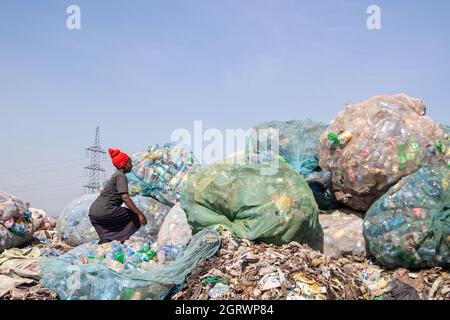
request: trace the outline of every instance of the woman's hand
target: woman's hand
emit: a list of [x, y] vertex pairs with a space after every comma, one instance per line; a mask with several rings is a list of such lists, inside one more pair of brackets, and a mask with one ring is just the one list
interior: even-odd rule
[[147, 220], [144, 214], [140, 214], [139, 217], [140, 222], [141, 226], [145, 226], [147, 224]]
[[147, 224], [147, 220], [145, 216], [141, 210], [137, 208], [133, 201], [129, 195], [130, 194], [121, 194], [121, 198], [124, 202], [127, 207], [136, 214], [138, 215], [141, 226]]

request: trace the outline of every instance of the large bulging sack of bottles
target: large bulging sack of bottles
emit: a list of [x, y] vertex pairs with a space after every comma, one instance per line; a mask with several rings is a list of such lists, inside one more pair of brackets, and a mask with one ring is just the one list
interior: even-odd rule
[[29, 210], [29, 204], [14, 196], [0, 191], [0, 252], [7, 249], [18, 246], [31, 240], [34, 231], [34, 227], [31, 218], [31, 213]]
[[[315, 181], [310, 186], [320, 209], [326, 210], [338, 207], [330, 187], [332, 185], [326, 187], [324, 183], [318, 183], [327, 178], [327, 173], [321, 172], [319, 165], [319, 146], [320, 138], [327, 128], [325, 124], [308, 119], [307, 120], [277, 121], [273, 121], [260, 124], [253, 128], [248, 143], [248, 151], [256, 153], [273, 152], [277, 151], [300, 175]], [[278, 149], [272, 144], [278, 143]]]
[[[89, 208], [98, 196], [98, 194], [86, 194], [73, 201], [64, 208], [57, 221], [57, 231], [60, 239], [68, 244], [72, 246], [77, 246], [95, 240], [99, 240], [98, 235], [89, 218]], [[163, 204], [150, 197], [145, 197], [137, 195], [131, 198], [136, 205], [146, 216], [148, 223], [139, 229], [136, 235], [148, 238], [156, 238], [159, 229], [170, 209], [170, 207]]]
[[240, 238], [278, 244], [284, 244], [293, 241], [306, 242], [315, 234], [318, 223], [318, 208], [311, 190], [303, 177], [296, 172], [283, 158], [276, 156], [276, 161], [267, 161], [258, 162], [250, 159], [246, 162], [230, 160], [221, 163], [217, 163], [190, 176], [186, 184], [181, 200], [181, 207], [185, 210], [189, 223], [195, 232], [207, 227], [220, 225]]
[[443, 147], [444, 131], [425, 114], [426, 110], [423, 101], [403, 94], [391, 96], [377, 96], [359, 104], [347, 104], [345, 110], [339, 113], [322, 136], [320, 142], [320, 165], [323, 170], [333, 172], [332, 181], [336, 199], [340, 202], [357, 210], [366, 211], [374, 201], [386, 192], [393, 185], [403, 177], [410, 175], [425, 165], [434, 165], [445, 160], [445, 151]]
[[199, 168], [199, 164], [192, 152], [189, 148], [181, 144], [167, 143], [168, 144], [151, 146], [145, 151], [134, 154], [131, 156], [133, 167], [132, 172], [127, 174], [129, 186], [130, 195], [140, 195], [152, 197], [165, 204], [172, 206], [179, 201], [181, 191], [186, 180], [190, 174]]
[[183, 245], [182, 249], [174, 254], [171, 250], [164, 261], [159, 260], [157, 252], [158, 243], [142, 239], [134, 236], [123, 243], [116, 241], [99, 245], [94, 241], [80, 246], [59, 257], [43, 258], [39, 261], [42, 285], [55, 291], [61, 300], [160, 300], [165, 298], [174, 287], [182, 286], [187, 276], [196, 266], [199, 260], [212, 257], [217, 251], [220, 246], [220, 238], [218, 233], [211, 229], [206, 229], [187, 240], [187, 245]]
[[450, 169], [443, 165], [436, 167], [425, 167], [405, 178], [391, 188], [387, 193], [374, 203], [366, 214], [363, 226], [363, 232], [368, 248], [378, 261], [389, 268], [402, 267], [409, 268], [450, 267]]

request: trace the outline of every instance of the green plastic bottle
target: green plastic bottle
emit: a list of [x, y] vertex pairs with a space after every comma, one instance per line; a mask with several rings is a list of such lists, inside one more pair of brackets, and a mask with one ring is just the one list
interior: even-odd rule
[[443, 153], [443, 143], [441, 141], [437, 141], [436, 143], [436, 147], [439, 152], [442, 153]]
[[399, 169], [402, 173], [403, 172], [406, 170], [407, 159], [406, 152], [406, 147], [404, 143], [400, 143], [398, 146], [399, 165]]
[[119, 251], [115, 254], [114, 259], [122, 264], [125, 262], [125, 257], [123, 252], [121, 251]]
[[335, 133], [329, 133], [328, 136], [328, 140], [333, 142], [333, 145], [337, 146], [338, 144], [339, 146], [340, 141], [338, 137]]

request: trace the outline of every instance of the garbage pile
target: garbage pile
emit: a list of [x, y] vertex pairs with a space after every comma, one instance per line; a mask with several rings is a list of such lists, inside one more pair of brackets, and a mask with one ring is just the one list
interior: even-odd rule
[[442, 142], [444, 138], [444, 131], [425, 114], [425, 106], [422, 100], [413, 98], [401, 94], [392, 96], [378, 96], [361, 103], [353, 105], [347, 104], [345, 110], [337, 115], [323, 135], [320, 141], [320, 166], [323, 170], [333, 172], [332, 181], [336, 199], [340, 202], [357, 210], [366, 211], [372, 203], [403, 177], [410, 175], [425, 165], [434, 165], [444, 161], [445, 153], [442, 149]]
[[7, 249], [19, 246], [31, 240], [35, 231], [51, 226], [52, 221], [46, 214], [41, 211], [35, 211], [38, 209], [30, 209], [29, 204], [14, 196], [0, 191], [0, 252]]
[[40, 278], [40, 271], [38, 261], [43, 256], [58, 256], [72, 248], [61, 242], [45, 243], [39, 242], [32, 239], [31, 243], [25, 244], [25, 248], [13, 248], [5, 250], [0, 254], [0, 299], [11, 300], [53, 300], [57, 299], [56, 293], [47, 288], [42, 287], [39, 283]]
[[191, 175], [186, 184], [181, 201], [181, 205], [186, 214], [194, 233], [204, 228], [220, 225], [231, 231], [240, 238], [255, 240], [278, 244], [288, 243], [293, 240], [301, 242], [306, 242], [313, 237], [317, 229], [318, 221], [318, 208], [311, 191], [303, 177], [296, 173], [292, 168], [283, 158], [277, 156], [278, 165], [273, 172], [269, 172], [272, 164], [266, 163], [234, 163], [236, 162], [214, 164]]
[[[59, 238], [71, 246], [77, 246], [94, 240], [98, 240], [98, 235], [91, 223], [89, 217], [89, 208], [98, 196], [98, 194], [87, 194], [73, 201], [67, 206], [63, 210], [57, 221], [57, 227]], [[150, 239], [155, 239], [159, 229], [170, 209], [170, 207], [163, 204], [152, 198], [137, 195], [132, 198], [137, 207], [143, 212], [147, 219], [148, 224], [140, 229], [135, 235], [139, 237], [144, 237]]]
[[230, 300], [265, 300], [269, 299], [306, 300], [357, 300], [427, 299], [436, 300], [450, 300], [450, 274], [439, 268], [424, 270], [414, 273], [404, 269], [398, 269], [394, 271], [385, 271], [375, 263], [362, 257], [348, 256], [337, 259], [329, 258], [305, 245], [294, 242], [281, 246], [276, 246], [233, 237], [230, 232], [221, 231], [222, 246], [213, 259], [200, 261], [198, 265], [187, 279], [184, 287], [173, 296], [173, 300], [207, 300], [211, 299]]
[[385, 266], [391, 268], [400, 266], [408, 268], [420, 268], [440, 266], [450, 268], [450, 169], [443, 165], [439, 167], [425, 167], [405, 178], [395, 185], [372, 206], [366, 214], [364, 222], [364, 235], [370, 252]]
[[[56, 223], [42, 210], [29, 208], [30, 204], [0, 191], [0, 299], [166, 299], [277, 299], [300, 300], [351, 299], [374, 300], [450, 300], [450, 178], [450, 145], [449, 126], [436, 124], [426, 116], [423, 101], [404, 95], [375, 97], [360, 104], [348, 105], [327, 127], [314, 121], [267, 122], [255, 127], [247, 152], [202, 169], [189, 149], [177, 144], [156, 145], [132, 156], [133, 171], [128, 174], [130, 192], [136, 205], [145, 213], [148, 223], [125, 242], [97, 243], [98, 236], [88, 217], [89, 207], [98, 195], [86, 195], [70, 203], [64, 210]], [[271, 138], [280, 139], [279, 152], [272, 152]]]
[[165, 143], [167, 144], [150, 146], [147, 150], [131, 155], [133, 166], [132, 172], [127, 174], [129, 185], [130, 195], [141, 195], [154, 198], [167, 205], [171, 206], [179, 201], [181, 191], [186, 180], [190, 174], [198, 169], [199, 165], [191, 150], [181, 144]]

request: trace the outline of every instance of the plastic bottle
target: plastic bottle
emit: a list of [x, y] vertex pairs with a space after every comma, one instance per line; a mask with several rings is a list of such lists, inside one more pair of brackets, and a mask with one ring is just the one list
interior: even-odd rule
[[114, 260], [115, 260], [123, 264], [125, 261], [125, 257], [123, 252], [121, 251], [119, 251], [114, 254]]
[[339, 145], [340, 141], [338, 137], [335, 133], [329, 133], [327, 137], [329, 141], [333, 142], [333, 145]]
[[399, 165], [399, 169], [402, 173], [403, 172], [406, 170], [407, 159], [406, 152], [406, 147], [404, 143], [399, 143], [398, 146]]

